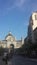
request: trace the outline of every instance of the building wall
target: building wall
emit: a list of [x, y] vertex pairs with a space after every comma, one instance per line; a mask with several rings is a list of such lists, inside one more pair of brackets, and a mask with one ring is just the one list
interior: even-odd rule
[[22, 46], [22, 42], [23, 41], [19, 40], [17, 41], [16, 42], [16, 48], [20, 48]]
[[7, 46], [7, 42], [5, 41], [0, 41], [0, 47], [6, 48]]
[[15, 49], [18, 48], [20, 48], [24, 42], [22, 41], [24, 40], [17, 40], [17, 42], [15, 38], [10, 32], [7, 36], [6, 34], [5, 40], [4, 40], [0, 42], [0, 46], [2, 46], [4, 48], [10, 48], [10, 45], [13, 44]]
[[37, 28], [35, 28], [34, 32], [33, 30], [34, 35], [35, 43], [37, 43]]
[[32, 14], [33, 26], [32, 25], [33, 31], [37, 26], [37, 12], [36, 12]]
[[33, 12], [31, 16], [30, 17], [28, 29], [28, 35], [29, 39], [33, 42], [31, 43], [35, 43], [34, 32], [33, 32], [37, 26], [37, 12]]

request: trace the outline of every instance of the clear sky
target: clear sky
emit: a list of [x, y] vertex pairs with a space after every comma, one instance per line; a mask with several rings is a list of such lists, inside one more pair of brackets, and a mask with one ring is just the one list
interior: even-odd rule
[[37, 11], [37, 0], [0, 0], [0, 39], [4, 39], [4, 38], [8, 33], [10, 30], [12, 33], [16, 38], [16, 39], [20, 39], [21, 37], [25, 38], [27, 36], [27, 32], [29, 19], [30, 16], [33, 11]]

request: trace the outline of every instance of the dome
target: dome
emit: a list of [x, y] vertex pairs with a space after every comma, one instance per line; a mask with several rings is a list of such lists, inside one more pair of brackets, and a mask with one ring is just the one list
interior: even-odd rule
[[16, 38], [13, 36], [11, 32], [10, 32], [6, 35], [5, 40], [9, 37], [13, 38], [14, 39]]
[[7, 36], [13, 36], [11, 32], [9, 32]]

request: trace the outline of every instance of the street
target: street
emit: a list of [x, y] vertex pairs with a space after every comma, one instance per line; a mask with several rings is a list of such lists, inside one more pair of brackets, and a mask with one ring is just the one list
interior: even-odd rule
[[[14, 55], [10, 61], [7, 62], [12, 64], [7, 64], [10, 65], [37, 65], [37, 61], [35, 61], [35, 62], [30, 59], [31, 58], [26, 58], [18, 55]], [[0, 65], [5, 65], [5, 63], [1, 61], [0, 61]], [[0, 59], [1, 60], [1, 57]]]
[[15, 65], [37, 65], [37, 64], [36, 60], [35, 62], [30, 59], [31, 58], [27, 58], [17, 55], [16, 55], [12, 58], [14, 59], [11, 59], [12, 64]]

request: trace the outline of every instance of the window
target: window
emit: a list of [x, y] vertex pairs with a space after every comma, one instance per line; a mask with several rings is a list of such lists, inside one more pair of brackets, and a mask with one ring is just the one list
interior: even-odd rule
[[35, 15], [35, 20], [37, 20], [37, 15]]
[[31, 22], [32, 26], [33, 24], [33, 19]]

